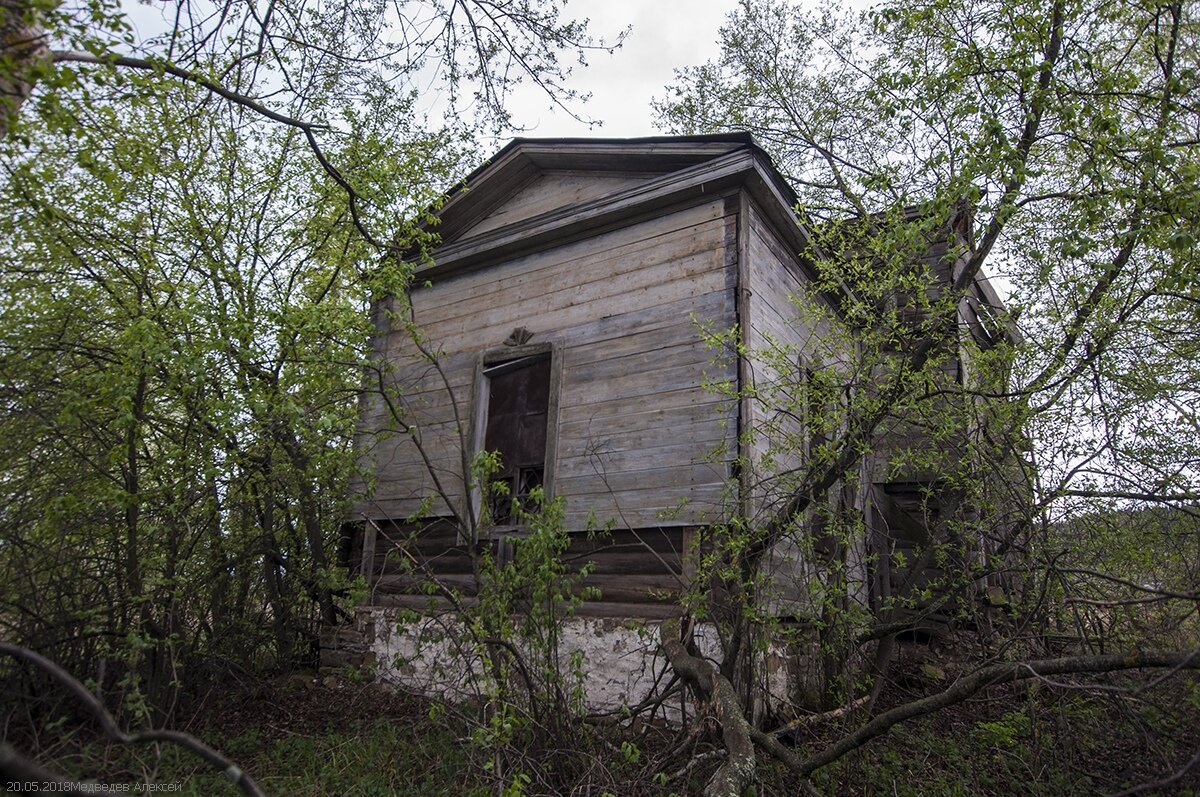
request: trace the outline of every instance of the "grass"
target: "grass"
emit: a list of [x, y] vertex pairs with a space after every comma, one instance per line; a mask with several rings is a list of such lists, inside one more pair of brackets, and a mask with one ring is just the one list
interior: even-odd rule
[[[294, 797], [393, 797], [399, 795], [481, 795], [487, 793], [484, 781], [471, 777], [476, 770], [450, 727], [430, 718], [427, 707], [414, 699], [360, 686], [295, 690], [267, 690], [255, 695], [225, 696], [204, 707], [188, 730], [239, 764], [267, 794]], [[167, 787], [162, 793], [192, 797], [216, 797], [242, 794], [224, 774], [212, 771], [195, 756], [172, 745], [126, 748], [92, 740], [63, 745], [52, 758], [42, 757], [42, 763], [65, 774], [106, 784], [127, 783], [133, 793], [151, 793], [138, 785], [152, 783]]]
[[[819, 772], [813, 782], [828, 797], [987, 797], [991, 795], [1029, 795], [1033, 797], [1088, 797], [1159, 779], [1178, 770], [1200, 747], [1200, 682], [1180, 674], [1151, 693], [1121, 693], [1122, 681], [1111, 679], [1109, 692], [1087, 692], [1030, 685], [998, 688], [977, 699], [902, 726]], [[429, 702], [360, 685], [284, 689], [262, 686], [254, 693], [229, 694], [207, 701], [187, 728], [240, 764], [269, 795], [296, 797], [393, 797], [399, 795], [492, 795], [501, 793], [487, 769], [487, 756], [471, 743], [468, 732], [431, 712]], [[588, 738], [586, 750], [563, 739], [559, 750], [517, 750], [513, 760], [535, 777], [503, 794], [659, 795], [696, 793], [718, 765], [716, 758], [667, 783], [663, 774], [680, 770], [694, 753], [712, 749], [714, 739], [680, 746], [673, 730], [659, 729], [636, 738], [626, 730]], [[220, 774], [203, 769], [195, 758], [172, 747], [131, 749], [78, 740], [40, 758], [43, 763], [73, 776], [114, 784], [159, 783], [186, 797], [234, 795], [240, 792]], [[799, 783], [762, 755], [758, 796], [799, 794]], [[848, 729], [826, 726], [797, 741], [800, 751], [817, 749]], [[1200, 770], [1155, 793], [1195, 797], [1200, 794]], [[886, 699], [897, 703], [914, 696], [897, 692]]]
[[[870, 797], [987, 797], [991, 795], [1027, 795], [1031, 797], [1092, 797], [1117, 792], [1134, 785], [1156, 781], [1181, 769], [1200, 747], [1200, 714], [1192, 700], [1200, 694], [1200, 684], [1184, 675], [1151, 699], [1133, 693], [1064, 691], [1033, 687], [998, 688], [983, 697], [894, 728], [886, 735], [816, 775], [815, 782], [822, 794]], [[1192, 771], [1166, 789], [1147, 793], [1194, 797], [1200, 794], [1200, 771]], [[1113, 678], [1108, 685], [1120, 689], [1122, 682]]]

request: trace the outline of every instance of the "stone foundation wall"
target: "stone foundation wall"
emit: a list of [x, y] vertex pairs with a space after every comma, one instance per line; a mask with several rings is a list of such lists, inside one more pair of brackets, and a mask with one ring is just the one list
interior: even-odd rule
[[[321, 675], [337, 675], [353, 668], [378, 680], [432, 696], [462, 701], [477, 696], [477, 681], [471, 676], [483, 666], [452, 614], [424, 615], [414, 621], [400, 623], [400, 610], [366, 606], [359, 610], [353, 624], [327, 630], [322, 636]], [[568, 673], [572, 653], [582, 654], [584, 703], [589, 711], [605, 712], [639, 704], [670, 680], [669, 665], [657, 646], [661, 621], [606, 617], [573, 617], [564, 619], [559, 636], [560, 666]], [[756, 663], [755, 715], [788, 718], [795, 715], [797, 706], [812, 702], [817, 647], [769, 645]], [[720, 646], [713, 626], [701, 623], [694, 632], [698, 652], [714, 662], [720, 660]], [[678, 719], [680, 708], [677, 700], [667, 711], [668, 718]]]
[[350, 674], [368, 674], [374, 672], [378, 663], [375, 653], [372, 648], [375, 637], [375, 616], [368, 610], [358, 610], [353, 622], [344, 625], [323, 627], [320, 636], [320, 651], [319, 672], [321, 676], [340, 676]]

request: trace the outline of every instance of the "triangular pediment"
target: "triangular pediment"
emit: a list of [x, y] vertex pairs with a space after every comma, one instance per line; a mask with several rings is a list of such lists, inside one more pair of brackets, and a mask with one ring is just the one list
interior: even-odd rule
[[439, 233], [444, 247], [501, 230], [576, 206], [585, 206], [625, 192], [668, 175], [723, 156], [752, 143], [746, 134], [634, 139], [517, 139], [455, 188], [439, 213]]
[[458, 236], [461, 240], [563, 208], [579, 205], [605, 197], [642, 183], [659, 175], [645, 172], [616, 174], [586, 171], [549, 171], [536, 176], [529, 184], [515, 192], [487, 216]]

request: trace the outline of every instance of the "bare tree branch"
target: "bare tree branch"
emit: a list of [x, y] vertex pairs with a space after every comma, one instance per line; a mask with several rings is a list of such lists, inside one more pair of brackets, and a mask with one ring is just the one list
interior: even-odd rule
[[32, 665], [47, 674], [77, 699], [98, 722], [105, 736], [117, 743], [127, 745], [166, 742], [180, 746], [206, 761], [213, 769], [223, 772], [242, 792], [253, 797], [266, 797], [252, 778], [226, 757], [190, 734], [169, 730], [154, 730], [131, 734], [121, 730], [116, 721], [95, 695], [76, 679], [56, 664], [37, 653], [21, 646], [0, 642], [0, 652]]
[[797, 771], [806, 776], [839, 759], [905, 721], [929, 714], [963, 701], [990, 686], [1049, 675], [1081, 673], [1113, 672], [1138, 669], [1184, 667], [1190, 669], [1200, 669], [1200, 658], [1193, 652], [1136, 652], [1132, 653], [1090, 656], [1076, 656], [1027, 662], [1010, 662], [991, 665], [961, 679], [944, 691], [923, 699], [902, 705], [881, 714], [826, 749], [804, 760]]

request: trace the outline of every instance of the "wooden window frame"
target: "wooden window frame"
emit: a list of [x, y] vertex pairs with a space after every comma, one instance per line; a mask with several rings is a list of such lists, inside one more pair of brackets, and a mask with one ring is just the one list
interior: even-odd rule
[[[547, 499], [554, 498], [558, 440], [559, 410], [562, 376], [561, 346], [555, 342], [541, 342], [492, 349], [481, 352], [475, 359], [471, 424], [469, 439], [471, 462], [484, 449], [490, 396], [490, 376], [484, 371], [495, 366], [531, 358], [548, 358], [550, 363], [546, 428], [546, 447], [543, 471], [543, 490]], [[482, 489], [473, 482], [467, 493], [468, 513], [477, 518], [482, 518]], [[491, 533], [501, 537], [510, 534], [520, 534], [525, 528], [519, 525], [494, 526]]]

